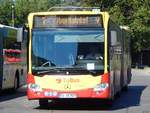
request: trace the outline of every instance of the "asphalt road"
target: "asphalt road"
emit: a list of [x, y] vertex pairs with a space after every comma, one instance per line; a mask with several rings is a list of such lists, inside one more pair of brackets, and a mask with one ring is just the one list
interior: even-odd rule
[[136, 69], [132, 70], [133, 75], [131, 85], [130, 83], [129, 88], [127, 92], [122, 92], [120, 96], [113, 102], [113, 106], [109, 108], [106, 107], [101, 104], [103, 103], [95, 102], [80, 101], [72, 102], [73, 101], [67, 102], [57, 102], [57, 101], [50, 103], [50, 108], [46, 109], [41, 109], [38, 104], [38, 101], [28, 101], [26, 95], [25, 88], [23, 88], [19, 89], [16, 93], [12, 93], [11, 91], [5, 91], [0, 94], [0, 113], [150, 113], [150, 69], [142, 70], [134, 70]]

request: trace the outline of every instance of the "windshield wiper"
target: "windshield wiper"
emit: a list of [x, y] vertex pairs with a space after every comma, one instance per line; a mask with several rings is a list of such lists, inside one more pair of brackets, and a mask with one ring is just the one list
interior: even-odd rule
[[50, 61], [48, 61], [44, 63], [40, 66], [42, 67], [51, 66], [55, 66], [55, 64]]
[[[80, 67], [81, 68], [73, 67], [55, 67], [51, 68], [42, 70], [37, 70], [33, 71], [38, 75], [41, 75], [49, 73], [55, 73], [53, 72], [58, 73], [62, 71], [82, 71], [83, 71], [94, 76], [98, 75], [97, 71], [95, 70], [88, 70], [84, 68]], [[81, 73], [82, 73], [83, 72], [81, 72]]]
[[65, 71], [84, 71], [92, 75], [96, 76], [98, 73], [97, 74], [96, 70], [87, 70], [86, 68], [80, 67], [60, 67], [55, 69], [58, 69], [62, 71], [62, 70]]
[[41, 70], [35, 70], [34, 72], [39, 75], [42, 74], [51, 73], [49, 72], [54, 72], [55, 70], [56, 73], [60, 71], [67, 71], [72, 69], [72, 70], [76, 69], [72, 67], [54, 67], [52, 68]]
[[93, 75], [97, 75], [97, 72], [93, 70], [86, 70], [90, 73], [89, 74]]
[[43, 74], [45, 74], [51, 72], [51, 70], [46, 70], [42, 71], [38, 71], [37, 73], [38, 75]]
[[49, 73], [53, 71], [57, 71], [55, 69], [52, 69], [48, 70], [35, 70], [32, 72], [38, 75], [40, 75], [43, 74], [41, 75]]

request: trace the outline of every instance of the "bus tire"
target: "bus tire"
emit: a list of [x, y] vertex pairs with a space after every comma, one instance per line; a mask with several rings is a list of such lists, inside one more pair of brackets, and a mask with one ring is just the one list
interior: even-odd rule
[[124, 75], [122, 74], [120, 74], [120, 92], [121, 92], [124, 86]]
[[128, 91], [128, 85], [127, 85], [123, 87], [122, 91]]
[[111, 91], [111, 99], [114, 100], [116, 92], [115, 91], [115, 87], [116, 89], [115, 84], [115, 75], [113, 74], [112, 78]]
[[131, 68], [128, 68], [127, 71], [127, 78], [128, 82], [127, 80], [128, 84], [131, 82], [132, 73], [131, 72]]
[[46, 99], [39, 99], [39, 102], [40, 108], [48, 108], [48, 100]]

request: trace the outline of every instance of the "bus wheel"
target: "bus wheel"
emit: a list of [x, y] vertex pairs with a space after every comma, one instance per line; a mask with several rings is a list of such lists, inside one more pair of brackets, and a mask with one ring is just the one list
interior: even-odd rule
[[40, 107], [43, 108], [48, 108], [48, 100], [46, 99], [40, 99], [39, 102]]
[[128, 85], [127, 85], [123, 87], [122, 91], [128, 91]]

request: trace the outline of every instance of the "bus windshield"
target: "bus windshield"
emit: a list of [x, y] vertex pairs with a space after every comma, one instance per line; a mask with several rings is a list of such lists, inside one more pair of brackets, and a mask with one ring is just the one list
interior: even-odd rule
[[43, 29], [39, 28], [40, 29], [33, 29], [32, 32], [32, 69], [37, 70], [45, 70], [55, 68], [67, 68], [95, 70], [103, 70], [104, 66], [104, 61], [103, 57], [104, 53], [104, 30], [101, 28], [59, 28], [55, 29], [51, 28], [47, 28]]

